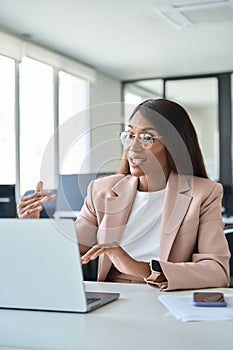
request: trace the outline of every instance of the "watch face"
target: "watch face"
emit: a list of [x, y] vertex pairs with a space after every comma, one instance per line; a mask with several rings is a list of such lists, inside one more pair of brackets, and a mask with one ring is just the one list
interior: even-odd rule
[[153, 271], [159, 272], [163, 272], [162, 271], [160, 264], [157, 260], [152, 260], [152, 267]]

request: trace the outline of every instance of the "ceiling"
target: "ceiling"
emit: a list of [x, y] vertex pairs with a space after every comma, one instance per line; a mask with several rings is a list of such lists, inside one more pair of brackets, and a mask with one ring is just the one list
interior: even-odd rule
[[74, 58], [120, 80], [200, 74], [233, 71], [233, 19], [222, 22], [217, 20], [212, 22], [200, 24], [189, 28], [179, 29], [175, 27], [159, 13], [155, 11], [152, 6], [157, 4], [192, 3], [200, 3], [201, 0], [97, 0], [0, 0], [0, 30], [19, 35], [29, 34], [32, 41]]

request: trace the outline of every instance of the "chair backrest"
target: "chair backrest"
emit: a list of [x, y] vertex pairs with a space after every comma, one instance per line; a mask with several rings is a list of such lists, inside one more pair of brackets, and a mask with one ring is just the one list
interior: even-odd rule
[[223, 211], [224, 216], [229, 217], [233, 216], [233, 190], [232, 186], [228, 185], [223, 185], [223, 197], [222, 201]]
[[224, 228], [224, 232], [227, 240], [228, 242], [229, 248], [231, 253], [230, 264], [230, 270], [231, 282], [231, 286], [233, 286], [233, 225], [226, 225]]
[[109, 173], [87, 173], [83, 174], [79, 174], [59, 175], [59, 184], [57, 193], [56, 210], [59, 211], [77, 211], [81, 210], [84, 202], [84, 198], [86, 197], [87, 191], [88, 186], [91, 181], [99, 177], [109, 175]]
[[16, 208], [15, 191], [15, 185], [13, 184], [3, 184], [5, 185], [0, 185], [0, 218], [16, 218], [17, 216]]
[[[45, 203], [42, 205], [43, 209], [42, 210], [40, 213], [40, 218], [53, 218], [54, 213], [56, 208], [56, 199]], [[35, 190], [29, 190], [24, 193], [24, 196], [28, 195], [35, 192], [33, 191]], [[57, 190], [53, 190], [52, 193], [55, 194], [57, 193]]]

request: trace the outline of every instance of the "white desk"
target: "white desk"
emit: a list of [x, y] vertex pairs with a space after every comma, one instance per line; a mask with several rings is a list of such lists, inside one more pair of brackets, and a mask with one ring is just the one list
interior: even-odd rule
[[[28, 349], [42, 349], [67, 350], [71, 349], [80, 350], [150, 350], [169, 350], [223, 350], [232, 349], [233, 341], [232, 333], [233, 327], [233, 321], [219, 321], [183, 323], [170, 316], [166, 316], [167, 310], [157, 299], [158, 292], [145, 285], [86, 282], [86, 289], [94, 291], [117, 291], [121, 293], [120, 299], [88, 314], [74, 314], [50, 312], [7, 310], [0, 310], [0, 349]], [[232, 289], [220, 289], [226, 293], [232, 293]], [[190, 292], [177, 292], [185, 294]]]

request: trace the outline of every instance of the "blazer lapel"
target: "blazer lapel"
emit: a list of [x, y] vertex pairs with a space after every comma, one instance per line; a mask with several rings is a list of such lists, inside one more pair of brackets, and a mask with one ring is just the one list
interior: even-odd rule
[[[169, 177], [166, 192], [163, 215], [162, 216], [160, 247], [160, 259], [165, 261], [168, 259], [171, 248], [181, 223], [186, 213], [192, 198], [192, 177], [171, 173]], [[120, 243], [121, 237], [128, 219], [129, 214], [131, 210], [137, 188], [138, 181], [136, 177], [126, 176], [116, 184], [111, 190], [105, 200], [105, 216], [102, 225], [99, 229], [98, 238], [99, 243], [114, 242]], [[104, 281], [112, 264], [109, 258], [104, 253], [99, 257], [98, 280], [100, 281]]]
[[179, 228], [184, 217], [185, 216], [191, 200], [192, 198], [192, 176], [179, 175], [172, 173], [170, 174], [168, 181], [162, 218], [161, 230], [160, 243], [160, 259], [165, 261], [168, 259], [171, 249]]
[[[101, 225], [98, 232], [98, 239], [99, 243], [115, 242], [120, 243], [123, 232], [128, 219], [129, 214], [131, 210], [137, 188], [138, 180], [136, 177], [126, 176], [116, 184], [111, 190], [111, 191], [105, 199], [105, 216]], [[98, 280], [103, 281], [106, 277], [112, 264], [111, 260], [109, 259], [107, 255], [103, 254], [99, 257]]]

